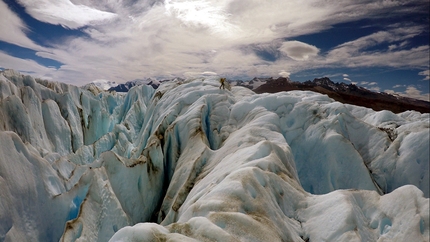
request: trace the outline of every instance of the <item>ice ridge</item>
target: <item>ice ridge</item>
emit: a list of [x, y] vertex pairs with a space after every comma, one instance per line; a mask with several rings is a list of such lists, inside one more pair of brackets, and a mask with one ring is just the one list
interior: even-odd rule
[[90, 88], [84, 89], [60, 83], [38, 80], [11, 70], [0, 71], [0, 190], [0, 241], [155, 241], [159, 240], [192, 241], [429, 241], [429, 115], [411, 111], [397, 114], [387, 111], [376, 112], [370, 109], [336, 102], [324, 95], [308, 91], [297, 91], [258, 95], [244, 87], [233, 87], [231, 91], [220, 89], [216, 78], [178, 80], [164, 83], [155, 90], [149, 85], [135, 86], [125, 95]]

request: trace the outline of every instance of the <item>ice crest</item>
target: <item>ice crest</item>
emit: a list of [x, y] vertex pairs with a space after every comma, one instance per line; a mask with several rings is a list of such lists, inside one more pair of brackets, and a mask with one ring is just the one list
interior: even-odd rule
[[176, 80], [162, 83], [156, 90], [150, 85], [136, 85], [126, 95], [84, 89], [65, 84], [40, 80], [8, 70], [0, 72], [0, 147], [0, 241], [77, 241], [127, 241], [135, 240], [210, 241], [365, 241], [387, 240], [404, 241], [429, 241], [429, 115], [410, 111], [398, 114], [339, 103], [323, 95], [308, 91], [296, 91], [258, 95], [246, 88], [235, 86], [230, 90], [219, 89], [219, 81], [214, 77]]

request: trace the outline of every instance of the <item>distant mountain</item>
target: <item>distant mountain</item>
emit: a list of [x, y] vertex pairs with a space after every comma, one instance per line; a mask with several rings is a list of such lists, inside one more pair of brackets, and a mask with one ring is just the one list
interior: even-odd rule
[[254, 90], [271, 80], [273, 80], [273, 78], [258, 78], [256, 77], [249, 81], [244, 81], [240, 80], [230, 81], [230, 85], [233, 86], [241, 86], [246, 87], [252, 90]]
[[108, 89], [108, 91], [124, 92], [128, 92], [132, 87], [142, 85], [149, 85], [153, 87], [154, 89], [158, 88], [158, 86], [164, 81], [158, 81], [154, 79], [150, 78], [146, 78], [148, 79], [138, 79], [114, 86]]
[[102, 79], [98, 79], [82, 87], [85, 89], [86, 89], [85, 87], [92, 84], [101, 89], [102, 90], [107, 90], [118, 85], [115, 81], [111, 81]]
[[[353, 84], [335, 83], [326, 77], [321, 78], [317, 78], [312, 81], [300, 82], [296, 82], [284, 77], [274, 78], [258, 78], [256, 77], [249, 81], [235, 80], [229, 81], [231, 86], [240, 86], [248, 88], [257, 93], [275, 93], [283, 91], [301, 90], [305, 91], [307, 90], [316, 92], [327, 95], [334, 100], [345, 103], [371, 108], [376, 111], [389, 110], [395, 113], [400, 113], [409, 110], [414, 110], [423, 113], [430, 113], [430, 102], [390, 94], [382, 92], [374, 92], [362, 87], [357, 86]], [[128, 92], [132, 87], [142, 85], [150, 85], [156, 90], [161, 83], [171, 81], [171, 80], [164, 80], [160, 81], [149, 78], [147, 79], [138, 79], [114, 86], [109, 88], [108, 91]], [[101, 88], [97, 83], [93, 83], [98, 87]], [[172, 80], [183, 80], [178, 78]]]
[[382, 92], [381, 93], [373, 92], [362, 87], [359, 87], [353, 84], [335, 83], [326, 77], [322, 78], [317, 78], [312, 81], [307, 81], [303, 83], [299, 82], [294, 82], [287, 78], [279, 77], [281, 78], [267, 80], [267, 82], [252, 90], [258, 93], [274, 93], [283, 91], [302, 90], [307, 90], [325, 94], [337, 101], [350, 104], [371, 108], [376, 111], [385, 110], [389, 110], [395, 113], [403, 112], [409, 110], [414, 110], [423, 113], [430, 113], [430, 102], [390, 94]]

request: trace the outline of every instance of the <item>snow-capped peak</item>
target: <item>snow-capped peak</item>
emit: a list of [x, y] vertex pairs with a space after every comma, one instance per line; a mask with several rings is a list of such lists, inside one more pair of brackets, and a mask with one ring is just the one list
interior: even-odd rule
[[115, 81], [112, 81], [104, 79], [99, 79], [92, 81], [93, 82], [87, 84], [83, 86], [84, 88], [88, 86], [89, 85], [93, 84], [99, 88], [103, 90], [107, 90], [118, 85], [117, 84]]
[[137, 79], [133, 81], [130, 82], [134, 82], [137, 85], [143, 84], [148, 85], [153, 85], [151, 84], [158, 85], [161, 83], [157, 80], [152, 78], [148, 78], [144, 79]]
[[144, 85], [150, 85], [154, 88], [157, 88], [160, 84], [161, 82], [155, 79], [151, 78], [148, 78], [144, 79], [137, 79], [120, 84], [111, 87], [107, 90], [121, 92], [128, 92], [128, 90], [135, 86]]

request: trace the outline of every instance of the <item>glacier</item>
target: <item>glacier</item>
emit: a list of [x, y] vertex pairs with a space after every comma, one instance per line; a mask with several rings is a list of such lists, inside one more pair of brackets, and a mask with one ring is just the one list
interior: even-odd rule
[[167, 81], [157, 89], [145, 85], [133, 87], [127, 94], [105, 92], [93, 84], [82, 88], [33, 78], [12, 70], [3, 70], [0, 74], [0, 241], [310, 241], [429, 241], [429, 114], [410, 111], [398, 114], [339, 103], [323, 95], [308, 91], [295, 91], [272, 94], [257, 94], [243, 87], [232, 87], [231, 91], [219, 89], [219, 83], [215, 77]]

